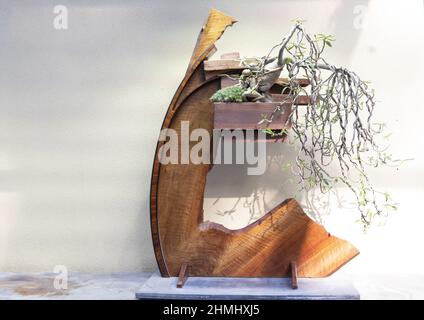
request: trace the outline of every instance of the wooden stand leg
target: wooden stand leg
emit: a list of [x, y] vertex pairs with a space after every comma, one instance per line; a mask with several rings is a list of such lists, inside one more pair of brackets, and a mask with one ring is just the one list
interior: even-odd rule
[[298, 288], [297, 275], [297, 266], [295, 261], [292, 261], [291, 264], [291, 283], [292, 289], [296, 289]]
[[177, 284], [177, 288], [182, 288], [187, 280], [188, 276], [188, 267], [187, 263], [183, 263], [181, 266], [180, 270]]

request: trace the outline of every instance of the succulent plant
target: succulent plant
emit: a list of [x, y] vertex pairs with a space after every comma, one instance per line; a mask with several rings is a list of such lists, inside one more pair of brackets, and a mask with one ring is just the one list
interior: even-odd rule
[[210, 99], [213, 102], [245, 102], [246, 100], [243, 95], [245, 91], [239, 84], [235, 85], [218, 90]]

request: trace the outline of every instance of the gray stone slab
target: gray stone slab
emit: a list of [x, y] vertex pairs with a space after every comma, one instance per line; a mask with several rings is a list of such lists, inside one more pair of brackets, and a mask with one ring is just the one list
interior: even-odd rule
[[141, 299], [176, 299], [183, 300], [187, 299], [200, 300], [355, 300], [361, 297], [350, 281], [346, 279], [336, 277], [320, 278], [316, 279], [308, 278], [304, 278], [298, 279], [298, 289], [291, 289], [289, 278], [235, 278], [213, 277], [189, 277], [183, 288], [176, 288], [177, 281], [177, 277], [163, 278], [156, 272], [146, 281], [136, 293], [136, 298]]

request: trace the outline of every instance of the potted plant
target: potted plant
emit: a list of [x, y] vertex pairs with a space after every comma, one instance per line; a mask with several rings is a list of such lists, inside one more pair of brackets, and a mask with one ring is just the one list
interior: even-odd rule
[[[375, 190], [367, 176], [367, 168], [383, 165], [399, 164], [401, 160], [393, 160], [378, 141], [378, 137], [382, 136], [384, 125], [377, 123], [374, 119], [373, 112], [376, 104], [373, 89], [354, 72], [342, 67], [337, 67], [327, 62], [323, 56], [324, 51], [336, 40], [331, 35], [319, 34], [311, 35], [306, 32], [301, 21], [297, 20], [288, 35], [271, 49], [265, 57], [241, 59], [233, 54], [233, 60], [220, 61], [220, 68], [214, 68], [214, 62], [205, 60], [205, 71], [211, 73], [221, 71], [222, 88], [213, 94], [210, 99], [214, 104], [214, 126], [219, 129], [231, 129], [264, 130], [270, 138], [288, 137], [287, 141], [297, 147], [297, 157], [292, 169], [298, 177], [302, 189], [309, 190], [318, 186], [323, 193], [328, 192], [338, 184], [346, 185], [354, 194], [360, 214], [360, 220], [365, 228], [369, 226], [375, 217], [383, 215], [388, 210], [397, 208], [388, 193]], [[280, 78], [282, 72], [287, 72], [287, 79]], [[277, 54], [273, 57], [274, 50], [278, 50]]]

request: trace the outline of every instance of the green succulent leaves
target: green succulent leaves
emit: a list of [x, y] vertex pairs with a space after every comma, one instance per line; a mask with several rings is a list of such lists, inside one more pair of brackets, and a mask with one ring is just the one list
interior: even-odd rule
[[228, 87], [218, 90], [215, 94], [214, 93], [210, 99], [211, 101], [216, 103], [221, 102], [246, 102], [246, 100], [243, 95], [243, 94], [245, 90], [239, 85], [235, 85], [233, 86]]

